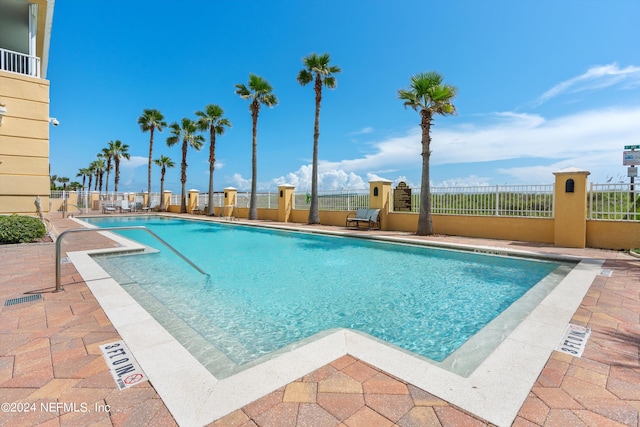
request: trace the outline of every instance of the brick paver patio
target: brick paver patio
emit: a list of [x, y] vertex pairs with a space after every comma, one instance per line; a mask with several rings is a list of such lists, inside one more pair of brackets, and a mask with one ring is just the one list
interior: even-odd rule
[[[36, 244], [0, 246], [0, 403], [5, 403], [0, 414], [0, 425], [15, 426], [37, 425], [172, 426], [175, 421], [150, 383], [146, 382], [121, 391], [117, 389], [98, 346], [120, 339], [118, 334], [73, 266], [67, 263], [61, 266], [64, 292], [55, 293], [55, 245], [51, 243]], [[601, 426], [616, 425], [639, 426], [640, 394], [640, 260], [620, 252], [560, 248], [522, 243], [437, 236], [430, 240], [504, 247], [606, 258], [604, 268], [614, 270], [611, 277], [597, 276], [571, 323], [591, 327], [592, 334], [582, 357], [578, 358], [554, 351], [514, 421], [514, 426]], [[473, 426], [487, 423], [418, 388], [399, 380], [351, 356], [345, 356], [212, 423], [221, 426]], [[64, 250], [80, 250], [114, 245], [108, 238], [91, 233], [65, 238]], [[8, 306], [3, 305], [6, 300], [41, 293], [42, 299]], [[58, 218], [53, 221], [57, 232], [76, 227], [76, 223]]]

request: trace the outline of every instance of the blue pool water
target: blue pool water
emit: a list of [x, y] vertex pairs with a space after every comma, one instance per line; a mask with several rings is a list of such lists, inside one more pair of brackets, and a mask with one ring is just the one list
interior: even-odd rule
[[142, 231], [118, 231], [123, 235], [158, 249], [161, 253], [104, 258], [100, 261], [118, 269], [235, 363], [241, 365], [322, 331], [334, 328], [350, 328], [361, 331], [433, 360], [442, 361], [536, 284], [555, 270], [561, 263], [500, 256], [315, 234], [310, 234], [227, 224], [140, 216], [84, 219], [97, 226], [144, 225], [164, 239], [212, 276], [209, 281]]

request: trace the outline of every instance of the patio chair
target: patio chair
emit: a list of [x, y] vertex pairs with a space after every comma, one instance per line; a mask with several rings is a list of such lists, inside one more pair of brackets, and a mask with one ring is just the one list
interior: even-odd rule
[[102, 206], [102, 212], [106, 214], [107, 213], [111, 213], [116, 211], [116, 208], [114, 204], [112, 203], [103, 203]]
[[380, 219], [379, 215], [380, 209], [372, 209], [358, 208], [354, 217], [350, 217], [348, 213], [346, 220], [346, 228], [352, 227], [356, 229], [360, 229], [360, 224], [366, 224], [368, 230], [375, 228], [380, 229]]
[[199, 203], [199, 205], [191, 210], [191, 214], [202, 214], [206, 213], [207, 208], [207, 204], [205, 203]]
[[131, 212], [132, 210], [127, 200], [122, 200], [121, 202], [120, 211], [121, 213], [126, 212]]
[[357, 228], [360, 221], [368, 221], [369, 219], [369, 209], [365, 208], [358, 208], [356, 212], [354, 217], [350, 217], [351, 213], [348, 214], [346, 218], [346, 222], [345, 226], [347, 227], [355, 225]]

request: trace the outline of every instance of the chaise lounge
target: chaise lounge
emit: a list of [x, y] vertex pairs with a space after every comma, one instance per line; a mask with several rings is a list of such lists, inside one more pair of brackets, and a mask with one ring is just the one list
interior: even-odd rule
[[102, 203], [102, 210], [103, 214], [116, 212], [116, 208], [115, 204], [111, 203]]

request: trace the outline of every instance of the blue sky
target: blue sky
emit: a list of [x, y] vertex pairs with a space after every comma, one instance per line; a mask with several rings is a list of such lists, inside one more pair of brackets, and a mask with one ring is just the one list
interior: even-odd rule
[[[131, 160], [122, 162], [119, 191], [146, 191], [149, 135], [140, 131], [136, 121], [145, 108], [160, 109], [168, 123], [190, 117], [210, 103], [220, 104], [233, 127], [217, 139], [215, 191], [231, 186], [248, 191], [251, 177], [251, 119], [247, 102], [235, 94], [235, 83], [247, 83], [250, 72], [269, 80], [280, 103], [272, 109], [263, 107], [258, 121], [258, 189], [267, 191], [283, 183], [294, 184], [302, 191], [309, 190], [313, 139], [314, 92], [311, 86], [302, 87], [295, 80], [303, 57], [313, 52], [331, 54], [332, 63], [341, 67], [336, 90], [324, 90], [320, 122], [320, 190], [368, 188], [368, 181], [378, 177], [418, 185], [421, 171], [419, 115], [404, 107], [396, 95], [414, 73], [435, 70], [458, 89], [455, 117], [436, 117], [432, 130], [431, 183], [436, 186], [553, 183], [553, 172], [572, 166], [591, 171], [590, 181], [627, 180], [621, 156], [625, 145], [640, 144], [640, 2], [634, 0], [408, 1], [262, 1], [69, 0], [56, 2], [47, 79], [51, 81], [50, 114], [62, 123], [50, 132], [51, 174], [75, 178], [112, 139], [128, 144]], [[188, 151], [187, 187], [206, 191], [208, 183], [208, 134], [202, 151]], [[154, 159], [163, 154], [172, 158], [178, 166], [167, 173], [165, 188], [179, 193], [180, 146], [166, 147], [167, 129], [155, 135]], [[152, 191], [159, 191], [160, 170], [153, 166]]]

